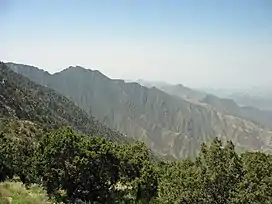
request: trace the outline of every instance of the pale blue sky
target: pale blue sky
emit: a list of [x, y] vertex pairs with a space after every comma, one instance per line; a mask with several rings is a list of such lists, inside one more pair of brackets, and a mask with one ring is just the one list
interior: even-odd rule
[[72, 65], [79, 65], [92, 69], [97, 69], [109, 76], [115, 78], [156, 80], [174, 83], [182, 83], [190, 87], [239, 88], [254, 86], [272, 86], [272, 0], [143, 0], [32, 0], [0, 0], [0, 9], [1, 41], [0, 52], [1, 60], [18, 62], [38, 66], [51, 72], [55, 72]]

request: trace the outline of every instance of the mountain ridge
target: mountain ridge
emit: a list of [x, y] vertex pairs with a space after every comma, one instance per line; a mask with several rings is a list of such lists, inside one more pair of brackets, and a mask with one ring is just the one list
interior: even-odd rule
[[[156, 88], [148, 88], [136, 83], [127, 83], [122, 80], [112, 80], [101, 73], [85, 69], [76, 69], [71, 67], [62, 71], [49, 76], [43, 84], [61, 93], [70, 99], [87, 112], [91, 113], [100, 121], [108, 126], [129, 136], [134, 136], [138, 139], [143, 141], [152, 149], [163, 154], [169, 154], [178, 159], [184, 157], [194, 157], [201, 146], [202, 142], [208, 142], [217, 137], [227, 140], [233, 140], [242, 151], [255, 149], [264, 150], [270, 150], [272, 142], [272, 132], [263, 129], [252, 122], [233, 116], [224, 114], [211, 107], [195, 104], [170, 95], [163, 91]], [[24, 66], [18, 65], [12, 65], [17, 67], [17, 72], [34, 80], [37, 74], [43, 75], [44, 73], [33, 69], [31, 74], [24, 72]]]
[[[0, 62], [0, 81], [2, 82], [0, 85], [0, 116], [5, 118], [18, 119], [22, 121], [27, 120], [35, 123], [45, 128], [54, 129], [63, 126], [70, 126], [81, 132], [91, 135], [103, 136], [115, 140], [119, 140], [126, 139], [119, 133], [111, 130], [97, 121], [90, 115], [78, 107], [64, 96], [60, 95], [55, 91], [46, 87], [42, 86], [19, 74], [14, 72], [6, 66], [6, 64]], [[45, 76], [49, 76], [49, 72], [44, 72]], [[40, 77], [36, 79], [41, 82], [41, 79], [45, 79]], [[28, 71], [32, 69], [32, 66]]]
[[152, 87], [154, 86], [172, 95], [183, 99], [192, 103], [200, 104], [205, 105], [207, 104], [215, 108], [219, 111], [225, 114], [233, 115], [250, 121], [262, 126], [263, 128], [272, 129], [272, 111], [259, 109], [253, 106], [252, 107], [248, 106], [242, 106], [238, 105], [234, 99], [230, 98], [221, 98], [215, 95], [206, 93], [196, 90], [190, 88], [179, 84], [175, 85], [158, 83], [146, 82], [142, 80], [141, 81], [142, 84], [148, 87]]

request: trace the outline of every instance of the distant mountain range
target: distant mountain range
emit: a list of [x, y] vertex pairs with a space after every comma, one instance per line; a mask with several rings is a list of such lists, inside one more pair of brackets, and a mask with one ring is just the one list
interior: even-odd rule
[[242, 90], [214, 89], [192, 89], [187, 87], [180, 84], [175, 85], [162, 82], [151, 82], [143, 80], [136, 80], [136, 82], [144, 86], [151, 87], [156, 87], [169, 93], [173, 95], [176, 95], [186, 100], [191, 100], [192, 102], [196, 101], [203, 99], [207, 95], [211, 95], [216, 96], [219, 98], [228, 99], [232, 99], [238, 105], [242, 107], [251, 107], [259, 109], [265, 111], [272, 111], [272, 90], [265, 88], [254, 88]]
[[202, 91], [211, 94], [215, 95], [222, 98], [226, 98], [233, 99], [238, 105], [243, 106], [248, 106], [257, 108], [263, 110], [267, 110], [272, 111], [272, 90], [267, 88], [260, 88], [257, 87], [253, 88], [239, 90], [235, 90], [219, 89], [220, 90], [214, 89], [202, 89]]
[[[60, 72], [51, 75], [47, 72], [32, 66], [11, 63], [7, 63], [8, 67], [20, 74], [39, 84], [55, 90], [68, 98], [81, 108], [107, 126], [128, 136], [144, 141], [151, 149], [164, 155], [170, 155], [178, 159], [189, 156], [194, 157], [199, 150], [202, 142], [208, 142], [217, 137], [223, 140], [232, 140], [240, 151], [249, 150], [256, 150], [271, 151], [272, 147], [272, 133], [270, 129], [271, 122], [269, 113], [254, 109], [260, 116], [258, 118], [251, 114], [245, 114], [246, 110], [242, 109], [234, 103], [233, 107], [220, 98], [213, 96], [212, 97], [199, 91], [192, 90], [181, 85], [171, 85], [171, 88], [164, 84], [152, 86], [121, 80], [112, 80], [98, 71], [94, 71], [80, 67], [70, 67]], [[265, 120], [263, 114], [266, 114], [267, 120]], [[78, 117], [76, 114], [70, 117]], [[238, 112], [233, 108], [238, 108]]]
[[190, 102], [198, 102], [202, 100], [206, 95], [205, 93], [195, 90], [189, 88], [180, 84], [174, 85], [161, 82], [149, 82], [142, 80], [135, 81], [144, 86], [151, 88], [151, 87], [155, 87], [173, 96], [177, 96], [177, 97], [181, 98]]
[[270, 92], [271, 93], [267, 93], [265, 96], [263, 95], [260, 96], [251, 94], [243, 93], [235, 93], [228, 96], [230, 98], [231, 98], [236, 101], [239, 105], [244, 106], [250, 106], [258, 108], [264, 110], [268, 110], [272, 111], [272, 93]]
[[138, 82], [145, 86], [150, 87], [156, 87], [174, 96], [176, 96], [192, 103], [202, 104], [206, 104], [210, 105], [215, 108], [219, 111], [226, 114], [232, 115], [249, 120], [255, 123], [260, 125], [264, 128], [272, 129], [272, 111], [268, 110], [263, 110], [259, 109], [254, 106], [239, 106], [234, 99], [228, 98], [220, 98], [215, 95], [210, 94], [203, 92], [197, 90], [191, 89], [180, 84], [176, 85], [172, 85], [164, 83], [148, 82], [141, 80]]

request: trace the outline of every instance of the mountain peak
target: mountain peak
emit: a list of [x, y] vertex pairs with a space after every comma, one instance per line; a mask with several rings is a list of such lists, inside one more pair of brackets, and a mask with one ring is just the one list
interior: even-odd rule
[[[81, 66], [75, 65], [77, 66], [70, 65], [70, 66], [66, 68], [59, 72], [58, 73], [69, 71], [73, 70], [72, 71], [78, 70], [76, 71], [85, 71], [89, 70]], [[91, 69], [90, 71], [92, 71]]]
[[178, 84], [175, 86], [184, 88], [186, 87], [181, 84]]
[[77, 71], [89, 72], [90, 73], [101, 75], [105, 77], [107, 76], [105, 75], [101, 72], [98, 70], [94, 70], [87, 68], [77, 65], [75, 66], [70, 66], [67, 68], [61, 71], [62, 72], [70, 70]]

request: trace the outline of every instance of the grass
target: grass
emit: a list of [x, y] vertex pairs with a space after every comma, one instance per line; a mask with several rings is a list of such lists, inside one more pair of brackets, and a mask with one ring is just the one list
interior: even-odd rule
[[0, 204], [51, 204], [51, 203], [48, 198], [45, 191], [38, 186], [31, 186], [31, 187], [27, 189], [21, 182], [15, 182], [5, 181], [7, 182], [0, 183]]

